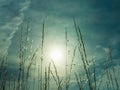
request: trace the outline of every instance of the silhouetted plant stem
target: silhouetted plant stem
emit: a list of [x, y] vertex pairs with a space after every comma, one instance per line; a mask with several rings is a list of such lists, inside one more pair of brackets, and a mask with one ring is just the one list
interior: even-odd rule
[[47, 90], [47, 82], [48, 84], [47, 75], [47, 68], [45, 68], [45, 85], [44, 90]]
[[94, 80], [94, 90], [98, 89], [95, 87], [97, 86], [96, 79], [96, 69], [94, 61], [93, 64], [93, 68]]
[[16, 74], [14, 72], [13, 79], [14, 79], [13, 82], [14, 86], [13, 84], [13, 90], [16, 90]]
[[6, 83], [7, 79], [6, 81], [7, 77], [7, 71], [5, 71], [4, 76], [2, 81], [1, 88], [0, 90], [6, 90]]
[[20, 47], [19, 60], [20, 58], [19, 67], [18, 77], [17, 84], [17, 90], [20, 90], [20, 86], [21, 84], [20, 83], [22, 75], [22, 71], [23, 59], [23, 34], [22, 36], [23, 25], [21, 24], [20, 37]]
[[38, 65], [38, 90], [39, 90], [40, 86], [39, 87], [40, 81], [40, 67], [39, 69], [40, 65]]
[[67, 90], [69, 89], [69, 87], [70, 83], [69, 85], [70, 81], [71, 75], [74, 63], [75, 55], [76, 55], [77, 45], [76, 45], [73, 52], [72, 61], [70, 65], [70, 69], [69, 74], [67, 80], [67, 85], [66, 83], [67, 87], [66, 85]]
[[87, 59], [86, 51], [85, 50], [85, 46], [83, 40], [83, 39], [79, 26], [77, 26], [75, 19], [73, 19], [74, 23], [74, 25], [76, 32], [79, 44], [79, 47], [78, 47], [81, 57], [83, 64], [85, 72], [87, 77], [89, 88], [91, 90], [93, 90], [92, 85], [90, 74], [90, 72], [88, 66], [89, 65]]
[[75, 73], [76, 80], [79, 87], [79, 90], [81, 90], [80, 82], [79, 81], [77, 74]]
[[48, 90], [50, 90], [50, 73], [51, 63], [49, 63], [48, 70]]
[[42, 40], [41, 53], [41, 78], [40, 76], [41, 82], [41, 90], [42, 90], [42, 73], [43, 65], [42, 67], [43, 63], [43, 53], [44, 49], [43, 51], [44, 43], [44, 22], [43, 20], [42, 31]]
[[[120, 90], [119, 89], [118, 81], [115, 74], [115, 70], [114, 66], [112, 66], [112, 70], [115, 82], [116, 86], [116, 90]], [[108, 57], [111, 63], [113, 63], [112, 52], [112, 48], [110, 46], [108, 50], [109, 57]]]
[[68, 52], [67, 54], [68, 50], [68, 45], [67, 34], [67, 30], [65, 30], [65, 34], [66, 44], [66, 57], [65, 68], [66, 78], [66, 82], [65, 80], [66, 84], [66, 90], [68, 90], [68, 86], [67, 83], [68, 85], [67, 80], [68, 80], [67, 75], [68, 75], [67, 72], [67, 58]]
[[[62, 80], [60, 80], [60, 78], [58, 74], [56, 66], [53, 60], [52, 59], [52, 63], [55, 71], [55, 76], [54, 75], [51, 70], [51, 74], [52, 74], [54, 80], [55, 80], [58, 90], [62, 90]], [[56, 76], [56, 78], [54, 77]]]

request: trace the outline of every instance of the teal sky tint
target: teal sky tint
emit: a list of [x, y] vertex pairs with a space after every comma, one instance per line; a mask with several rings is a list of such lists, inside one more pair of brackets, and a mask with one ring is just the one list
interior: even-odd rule
[[[110, 64], [109, 68], [111, 68], [111, 66], [115, 66], [119, 71], [120, 65], [120, 46], [120, 38], [119, 40], [120, 34], [120, 0], [0, 0], [0, 56], [4, 55], [8, 52], [8, 58], [9, 66], [8, 64], [9, 73], [10, 73], [17, 70], [18, 69], [18, 65], [19, 59], [18, 60], [19, 52], [19, 40], [20, 26], [23, 22], [24, 31], [23, 29], [24, 36], [26, 32], [27, 31], [25, 31], [28, 18], [29, 18], [30, 22], [30, 29], [29, 33], [30, 37], [33, 41], [32, 44], [35, 49], [40, 45], [41, 45], [41, 37], [42, 23], [44, 19], [45, 21], [45, 53], [46, 55], [48, 51], [50, 46], [58, 44], [63, 47], [65, 47], [65, 28], [68, 32], [69, 45], [70, 53], [69, 57], [70, 59], [73, 52], [74, 47], [76, 46], [77, 40], [76, 34], [74, 28], [73, 18], [75, 18], [77, 23], [80, 27], [84, 40], [87, 52], [88, 58], [89, 60], [93, 57], [96, 59], [97, 67], [100, 72], [98, 72], [99, 77], [100, 76], [103, 70], [104, 65], [104, 61], [107, 57], [108, 53], [108, 47], [111, 46], [113, 50], [113, 55], [114, 63]], [[73, 80], [71, 87], [71, 90], [73, 90], [73, 88], [77, 88], [76, 90], [78, 89], [78, 87]], [[79, 56], [78, 54], [75, 62], [78, 63], [80, 62], [77, 60]], [[79, 72], [78, 68], [73, 69]], [[120, 79], [118, 75], [118, 77], [120, 83]], [[45, 58], [48, 59], [47, 55]], [[79, 63], [77, 66], [80, 67]], [[105, 90], [104, 87], [103, 90]]]

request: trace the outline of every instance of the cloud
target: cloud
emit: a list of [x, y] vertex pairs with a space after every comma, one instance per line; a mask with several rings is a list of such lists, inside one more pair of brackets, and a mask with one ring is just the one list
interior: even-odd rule
[[1, 0], [0, 3], [0, 13], [1, 11], [0, 16], [1, 19], [0, 24], [0, 43], [1, 41], [0, 46], [0, 54], [3, 55], [6, 53], [7, 53], [7, 51], [11, 43], [11, 40], [18, 29], [18, 26], [23, 22], [24, 16], [24, 11], [28, 9], [26, 8], [28, 8], [30, 4], [30, 0], [15, 0], [17, 1], [13, 0], [8, 0], [10, 1], [6, 0]]
[[[52, 40], [52, 45], [55, 41], [55, 43], [60, 45], [60, 44], [65, 42], [65, 36], [64, 32], [66, 27], [68, 31], [69, 47], [71, 57], [73, 53], [73, 48], [76, 44], [77, 43], [76, 34], [74, 30], [74, 26], [72, 20], [73, 17], [76, 17], [77, 22], [81, 29], [85, 43], [88, 59], [92, 59], [93, 57], [91, 56], [95, 56], [95, 58], [97, 69], [101, 71], [97, 74], [101, 74], [104, 69], [104, 62], [106, 59], [108, 50], [107, 46], [111, 45], [111, 44], [117, 48], [119, 48], [115, 46], [119, 46], [118, 44], [120, 43], [119, 36], [119, 28], [120, 30], [119, 23], [119, 12], [118, 8], [117, 10], [118, 4], [116, 5], [114, 1], [113, 4], [114, 2], [114, 6], [110, 0], [110, 2], [107, 2], [103, 0], [99, 0], [97, 1], [93, 0], [90, 2], [87, 0], [49, 0], [31, 0], [31, 2], [26, 0], [0, 0], [0, 13], [0, 19], [1, 17], [0, 26], [0, 53], [7, 52], [8, 49], [11, 44], [10, 51], [10, 55], [9, 59], [10, 61], [9, 65], [12, 65], [12, 68], [16, 69], [18, 64], [16, 66], [12, 64], [15, 64], [19, 62], [17, 53], [18, 47], [16, 44], [16, 39], [18, 36], [19, 30], [17, 33], [18, 27], [23, 21], [26, 17], [30, 17], [30, 30], [31, 28], [30, 34], [32, 38], [34, 41], [35, 46], [32, 47], [39, 47], [36, 45], [40, 45], [42, 24], [43, 19], [45, 19], [45, 47], [48, 47]], [[74, 68], [73, 72], [76, 71], [83, 73], [84, 72], [80, 70], [82, 69], [83, 71], [82, 63], [79, 58], [78, 60], [75, 59], [76, 66], [78, 68]], [[114, 66], [118, 64], [119, 60], [119, 59], [114, 58], [116, 59]], [[119, 50], [118, 49], [116, 53], [117, 55]], [[79, 53], [75, 56], [80, 56]], [[46, 54], [48, 50], [49, 49], [46, 49]], [[112, 7], [109, 6], [113, 5]], [[120, 56], [115, 55], [118, 57]]]

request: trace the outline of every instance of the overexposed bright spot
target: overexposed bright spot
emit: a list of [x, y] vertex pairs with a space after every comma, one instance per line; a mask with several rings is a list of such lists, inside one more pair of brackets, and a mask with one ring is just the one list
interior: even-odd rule
[[62, 52], [59, 48], [55, 48], [51, 50], [50, 55], [52, 60], [55, 61], [61, 60], [62, 56]]
[[46, 55], [48, 55], [48, 61], [47, 59], [48, 63], [48, 65], [50, 61], [52, 65], [51, 67], [51, 71], [52, 69], [54, 72], [55, 67], [54, 69], [53, 63], [54, 63], [57, 69], [57, 71], [61, 77], [62, 76], [65, 75], [65, 69], [64, 71], [65, 67], [65, 54], [66, 56], [65, 52], [64, 45], [56, 44], [51, 44], [50, 46], [49, 44], [47, 51], [46, 50]]

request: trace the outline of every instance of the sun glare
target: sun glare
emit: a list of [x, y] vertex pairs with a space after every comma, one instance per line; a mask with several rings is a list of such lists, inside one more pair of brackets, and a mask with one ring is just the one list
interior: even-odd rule
[[56, 48], [52, 50], [51, 51], [50, 55], [52, 60], [56, 61], [61, 60], [62, 56], [62, 53], [60, 49]]

